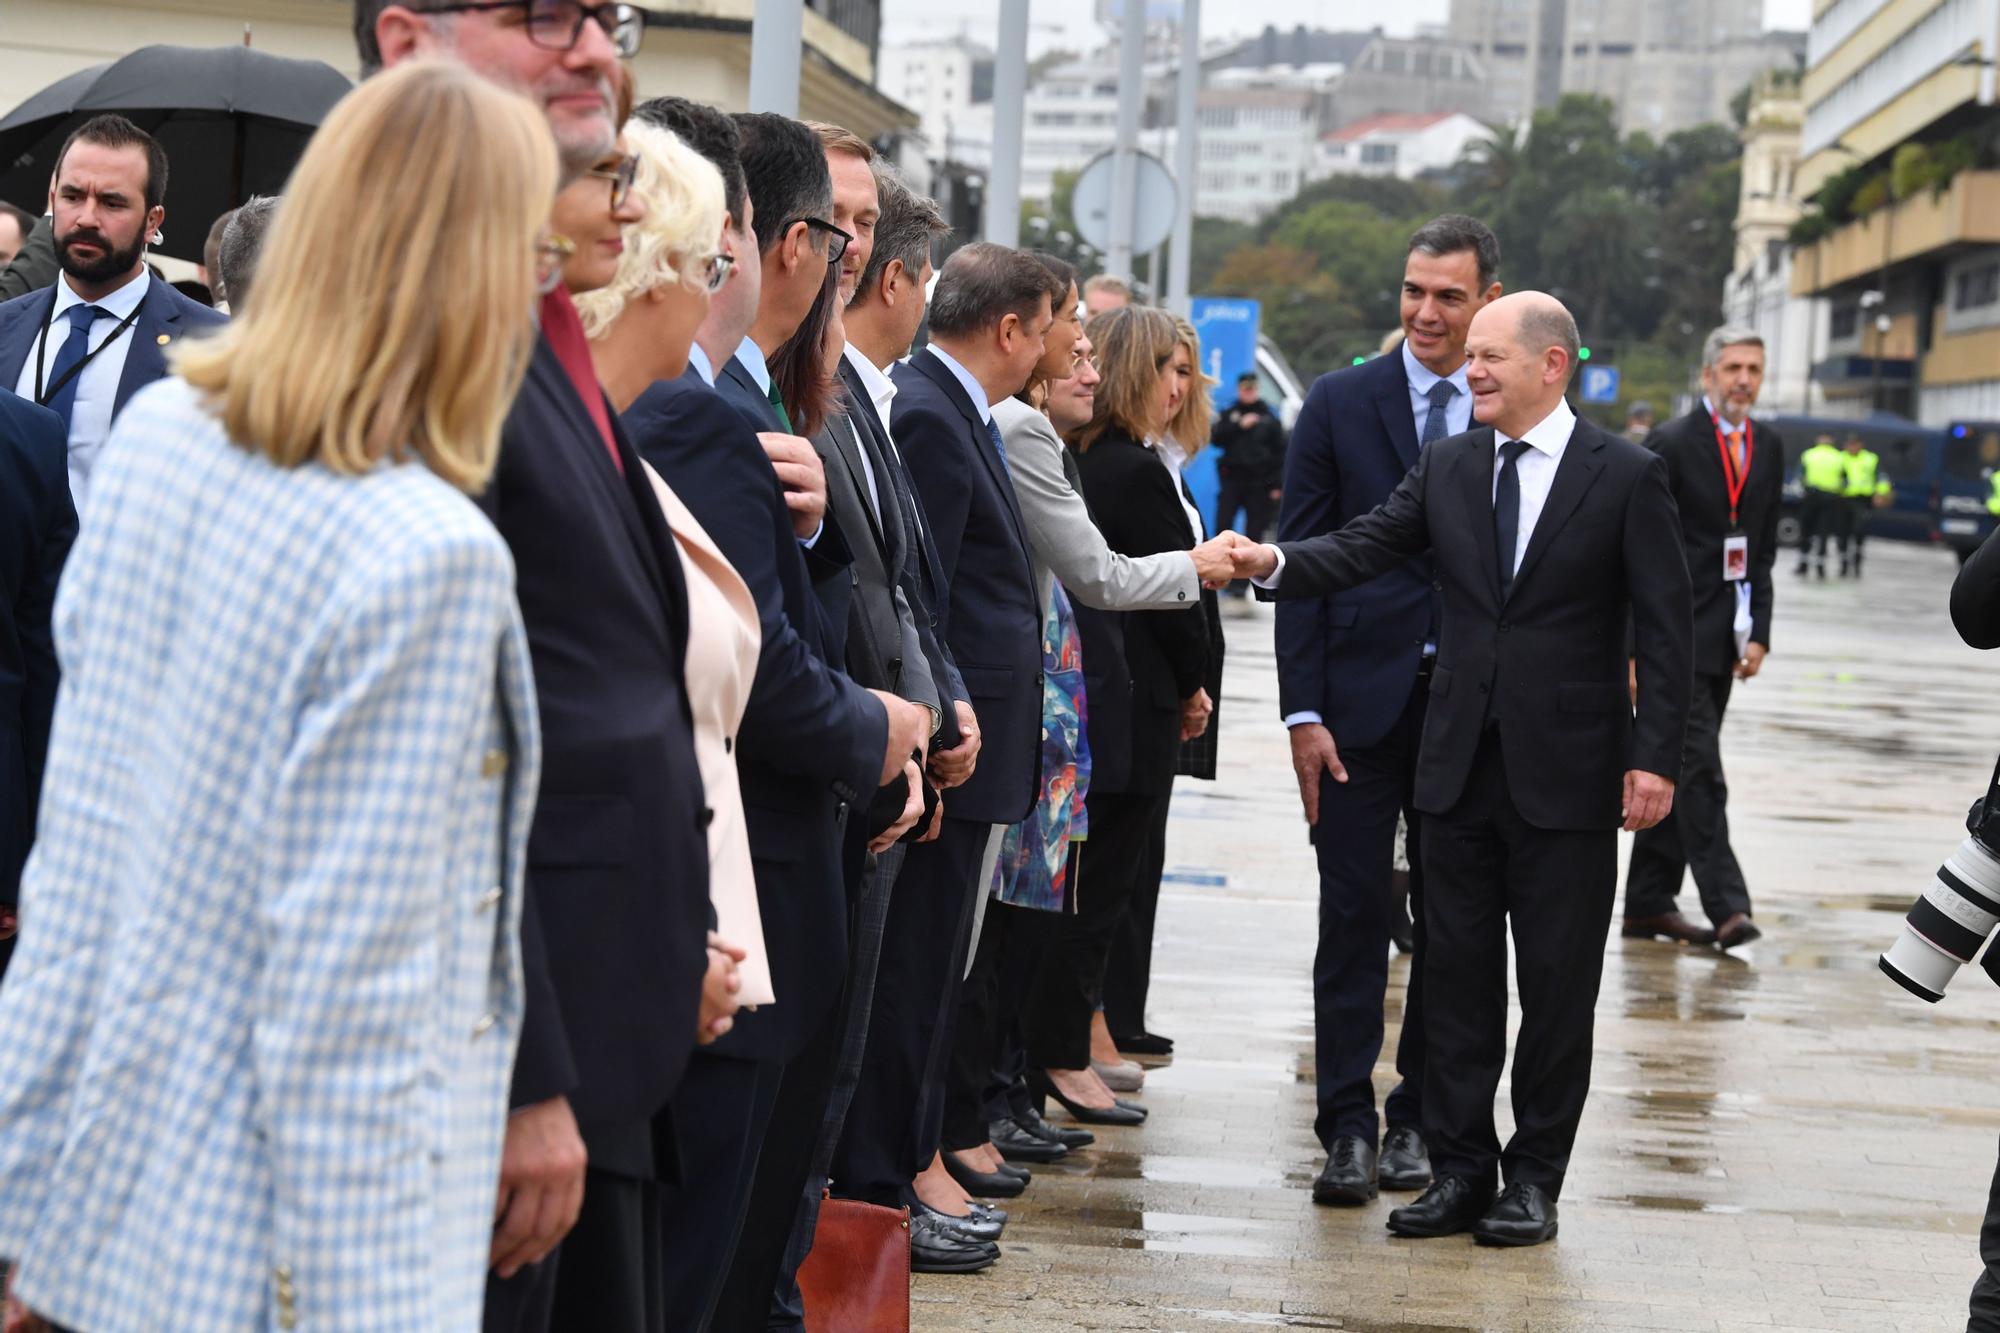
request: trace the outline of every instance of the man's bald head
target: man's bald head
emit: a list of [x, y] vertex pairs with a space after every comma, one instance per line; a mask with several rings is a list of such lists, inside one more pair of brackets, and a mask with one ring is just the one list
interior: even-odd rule
[[1512, 438], [1518, 438], [1552, 412], [1564, 393], [1577, 360], [1580, 337], [1574, 318], [1561, 303], [1544, 292], [1524, 291], [1502, 296], [1483, 307], [1474, 317], [1467, 334], [1468, 384], [1474, 395], [1474, 418]]

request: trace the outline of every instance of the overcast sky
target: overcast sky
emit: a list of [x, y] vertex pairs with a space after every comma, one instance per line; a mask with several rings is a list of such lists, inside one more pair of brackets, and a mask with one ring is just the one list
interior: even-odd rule
[[[1333, 29], [1367, 29], [1379, 24], [1392, 34], [1406, 34], [1422, 23], [1442, 23], [1448, 15], [1449, 0], [1411, 0], [1389, 7], [1376, 0], [1209, 0], [1203, 6], [1205, 36], [1253, 35], [1268, 23], [1287, 28], [1302, 23]], [[885, 40], [893, 42], [950, 36], [960, 31], [990, 43], [996, 29], [999, 0], [883, 0]], [[1031, 51], [1039, 52], [1056, 45], [1083, 50], [1103, 40], [1102, 30], [1093, 22], [1094, 0], [1031, 0]], [[1767, 26], [1803, 30], [1809, 26], [1812, 0], [1764, 0]]]

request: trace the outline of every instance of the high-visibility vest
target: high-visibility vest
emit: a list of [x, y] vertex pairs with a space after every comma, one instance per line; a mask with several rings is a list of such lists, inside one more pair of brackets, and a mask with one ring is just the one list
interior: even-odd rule
[[1847, 482], [1844, 453], [1830, 443], [1821, 441], [1801, 456], [1801, 467], [1803, 483], [1808, 490], [1837, 495], [1844, 493]]
[[1879, 455], [1865, 448], [1858, 453], [1845, 455], [1845, 485], [1844, 494], [1849, 498], [1866, 498], [1888, 491], [1889, 483], [1879, 477]]
[[2000, 470], [1996, 470], [1991, 477], [1991, 491], [1986, 506], [1991, 514], [2000, 515]]

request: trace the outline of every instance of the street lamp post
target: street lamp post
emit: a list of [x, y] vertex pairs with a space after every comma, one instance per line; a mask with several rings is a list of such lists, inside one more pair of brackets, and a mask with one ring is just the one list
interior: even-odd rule
[[803, 24], [804, 0], [755, 0], [751, 39], [751, 61], [749, 83], [749, 109], [754, 112], [768, 112], [796, 118], [799, 111], [799, 87], [802, 69]]

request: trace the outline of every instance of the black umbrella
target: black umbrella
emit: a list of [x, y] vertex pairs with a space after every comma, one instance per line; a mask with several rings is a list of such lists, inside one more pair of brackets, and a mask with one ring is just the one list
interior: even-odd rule
[[95, 114], [116, 111], [158, 138], [170, 160], [165, 238], [157, 251], [196, 263], [212, 220], [252, 195], [279, 193], [315, 127], [351, 86], [347, 78], [324, 62], [277, 57], [247, 47], [189, 48], [160, 45], [143, 48], [116, 61], [77, 72], [36, 93], [0, 120], [0, 197], [38, 214], [45, 209], [51, 171], [67, 134]]

